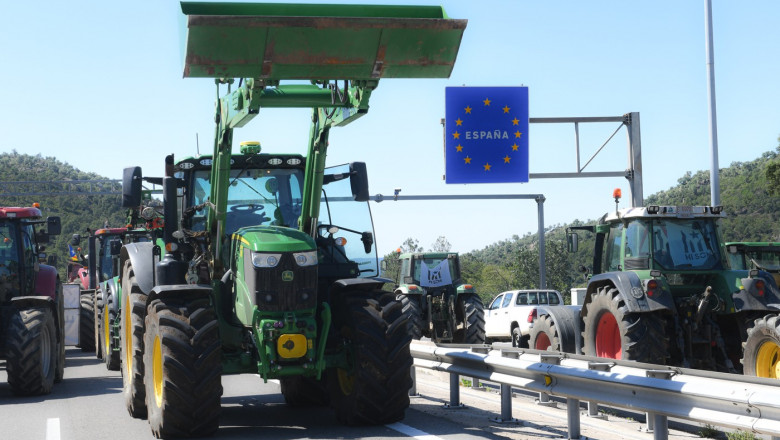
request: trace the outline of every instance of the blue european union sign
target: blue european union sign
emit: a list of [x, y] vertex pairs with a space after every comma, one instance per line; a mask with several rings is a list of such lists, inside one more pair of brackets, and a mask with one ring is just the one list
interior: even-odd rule
[[529, 178], [528, 164], [529, 160], [528, 135], [529, 120], [527, 87], [447, 87], [445, 93], [446, 120], [445, 125], [446, 136], [445, 147], [445, 183], [491, 183], [528, 182]]

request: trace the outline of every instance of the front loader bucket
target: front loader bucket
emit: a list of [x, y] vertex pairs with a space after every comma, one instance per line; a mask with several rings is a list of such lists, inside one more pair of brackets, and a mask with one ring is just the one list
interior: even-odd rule
[[442, 7], [417, 6], [204, 3], [181, 2], [182, 10], [186, 16], [187, 28], [184, 67], [184, 77], [233, 78], [258, 78], [272, 80], [303, 79], [337, 79], [366, 80], [384, 78], [448, 78], [453, 68], [467, 20], [449, 19]]

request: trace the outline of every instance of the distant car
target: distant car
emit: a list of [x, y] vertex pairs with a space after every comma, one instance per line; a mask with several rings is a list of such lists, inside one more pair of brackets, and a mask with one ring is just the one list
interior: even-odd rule
[[538, 289], [536, 290], [514, 290], [503, 292], [495, 297], [485, 312], [486, 321], [485, 328], [486, 339], [490, 341], [512, 341], [512, 346], [528, 348], [528, 341], [536, 307], [542, 305], [563, 305], [563, 299], [559, 291], [548, 289]]

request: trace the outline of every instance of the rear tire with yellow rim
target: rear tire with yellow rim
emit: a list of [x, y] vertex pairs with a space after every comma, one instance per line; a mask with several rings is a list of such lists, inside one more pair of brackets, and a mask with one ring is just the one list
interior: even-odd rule
[[743, 345], [743, 357], [742, 361], [744, 374], [750, 376], [756, 376], [776, 379], [780, 377], [780, 320], [777, 315], [767, 315], [753, 321], [753, 325], [747, 329], [747, 338]]

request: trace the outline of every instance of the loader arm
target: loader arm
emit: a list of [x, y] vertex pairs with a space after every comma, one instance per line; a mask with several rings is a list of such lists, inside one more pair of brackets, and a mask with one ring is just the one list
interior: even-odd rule
[[[207, 227], [214, 240], [214, 270], [222, 273], [223, 246], [233, 129], [243, 126], [256, 116], [261, 108], [313, 108], [303, 192], [302, 211], [299, 226], [305, 233], [315, 236], [330, 128], [348, 124], [367, 112], [371, 93], [381, 78], [446, 78], [451, 75], [467, 20], [449, 19], [442, 7], [415, 6], [272, 4], [181, 2], [187, 25], [184, 53], [184, 76], [215, 78], [217, 82], [216, 123], [210, 201], [213, 205], [207, 216]], [[228, 93], [219, 97], [219, 84], [228, 84]], [[290, 80], [307, 80], [309, 84], [280, 84]], [[243, 78], [234, 90], [235, 78]]]

